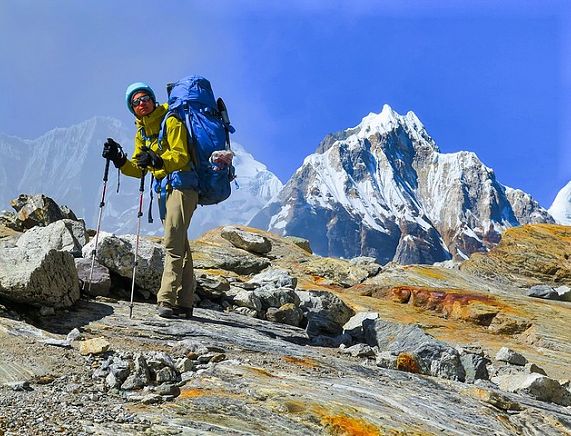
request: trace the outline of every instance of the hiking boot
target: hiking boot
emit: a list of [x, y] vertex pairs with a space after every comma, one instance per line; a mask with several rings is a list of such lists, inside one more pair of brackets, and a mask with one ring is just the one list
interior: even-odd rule
[[174, 314], [174, 308], [170, 303], [166, 302], [159, 302], [157, 305], [157, 313], [159, 317], [171, 319], [175, 317]]
[[192, 318], [193, 314], [193, 308], [191, 307], [187, 307], [177, 306], [173, 308], [173, 312], [175, 316], [179, 318], [188, 319]]

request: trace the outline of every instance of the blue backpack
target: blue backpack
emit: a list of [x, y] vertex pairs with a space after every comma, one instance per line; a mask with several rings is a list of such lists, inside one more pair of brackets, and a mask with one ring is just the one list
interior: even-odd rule
[[210, 82], [202, 76], [191, 76], [182, 79], [177, 82], [167, 85], [168, 101], [168, 111], [163, 121], [158, 139], [160, 145], [166, 133], [166, 121], [168, 117], [174, 116], [185, 124], [189, 137], [189, 154], [193, 146], [195, 150], [196, 162], [191, 162], [189, 170], [175, 171], [162, 181], [158, 181], [155, 185], [155, 191], [159, 193], [164, 187], [156, 186], [167, 183], [175, 189], [196, 189], [198, 193], [198, 203], [202, 205], [216, 204], [228, 198], [231, 193], [231, 181], [235, 179], [235, 171], [233, 166], [219, 167], [210, 161], [212, 153], [216, 151], [230, 150], [230, 133], [234, 133], [235, 129], [231, 126], [224, 102], [221, 98], [215, 99]]

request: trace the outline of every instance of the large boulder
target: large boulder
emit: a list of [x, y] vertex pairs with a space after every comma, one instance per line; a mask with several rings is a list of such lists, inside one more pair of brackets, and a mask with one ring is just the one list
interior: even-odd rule
[[271, 241], [267, 238], [261, 235], [251, 232], [245, 231], [233, 226], [226, 226], [222, 228], [221, 233], [222, 238], [226, 239], [236, 247], [257, 254], [265, 254], [271, 251], [272, 247]]
[[391, 356], [396, 356], [397, 368], [403, 370], [455, 380], [465, 381], [465, 372], [458, 351], [447, 344], [437, 340], [423, 331], [420, 327], [413, 325], [399, 324], [385, 321], [381, 319], [364, 319], [363, 324], [365, 339], [370, 346], [377, 346], [380, 352], [388, 352]]
[[17, 216], [17, 222], [25, 229], [30, 229], [36, 226], [46, 226], [59, 220], [67, 218], [73, 220], [77, 220], [75, 215], [67, 206], [62, 208], [51, 198], [41, 194], [31, 195], [21, 193], [18, 197], [10, 202], [11, 206], [16, 210]]
[[82, 252], [82, 248], [87, 242], [87, 237], [85, 225], [83, 221], [76, 221], [68, 219], [62, 219], [47, 225], [46, 227], [37, 226], [30, 229], [20, 236], [16, 245], [25, 250], [37, 248], [41, 248], [47, 251], [51, 249], [70, 252], [75, 257], [81, 257]]
[[[105, 266], [115, 273], [125, 278], [132, 279], [136, 245], [136, 235], [129, 235], [117, 236], [102, 232], [98, 239], [98, 246], [96, 252], [96, 258], [99, 263]], [[135, 279], [135, 284], [140, 288], [156, 294], [159, 290], [164, 264], [164, 250], [161, 245], [145, 238], [140, 238], [139, 241]], [[95, 238], [83, 247], [83, 254], [86, 258], [90, 257], [94, 248]]]
[[52, 250], [36, 249], [7, 248], [0, 250], [0, 295], [11, 301], [38, 306], [67, 307], [75, 303], [80, 298], [79, 282], [73, 256], [67, 252]]

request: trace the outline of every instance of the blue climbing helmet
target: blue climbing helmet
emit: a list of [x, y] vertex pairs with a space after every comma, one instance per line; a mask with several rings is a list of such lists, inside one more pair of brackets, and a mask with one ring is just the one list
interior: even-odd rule
[[128, 86], [126, 90], [125, 97], [126, 103], [128, 108], [131, 113], [135, 114], [132, 107], [131, 102], [132, 97], [135, 93], [140, 92], [144, 92], [148, 94], [156, 105], [156, 97], [154, 92], [150, 86], [145, 83], [141, 82], [136, 82]]

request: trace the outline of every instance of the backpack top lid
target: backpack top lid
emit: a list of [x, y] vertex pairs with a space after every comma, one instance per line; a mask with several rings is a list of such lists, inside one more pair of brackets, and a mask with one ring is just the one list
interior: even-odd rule
[[187, 77], [167, 86], [169, 111], [174, 111], [186, 103], [198, 103], [217, 111], [217, 106], [210, 82], [204, 77], [195, 75]]

